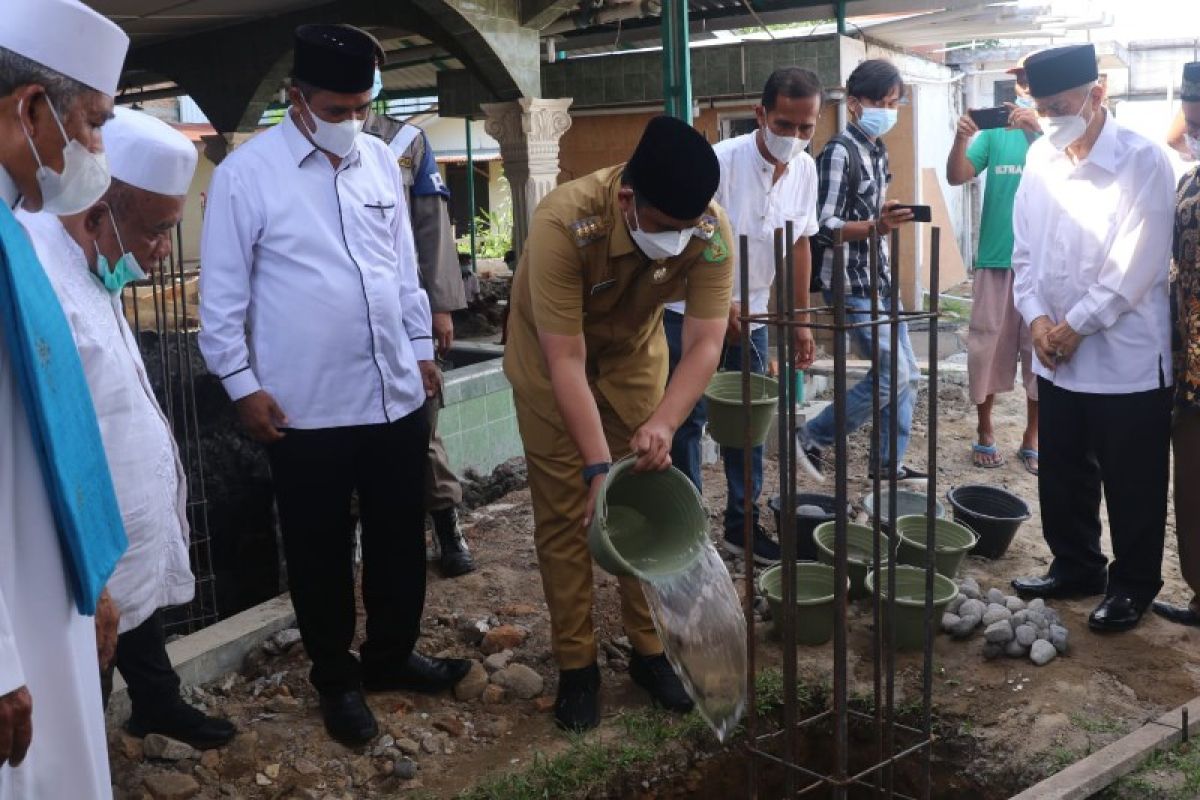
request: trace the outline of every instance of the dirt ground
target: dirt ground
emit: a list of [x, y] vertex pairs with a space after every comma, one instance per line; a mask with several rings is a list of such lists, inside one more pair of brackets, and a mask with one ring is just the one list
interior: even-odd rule
[[[117, 798], [345, 798], [407, 796], [448, 798], [498, 772], [523, 769], [537, 758], [564, 750], [571, 743], [554, 728], [549, 707], [558, 678], [549, 651], [549, 626], [534, 553], [528, 490], [519, 490], [466, 516], [467, 534], [481, 569], [468, 576], [444, 581], [431, 569], [421, 648], [427, 653], [485, 659], [468, 628], [511, 626], [512, 662], [531, 666], [544, 681], [538, 696], [524, 700], [491, 686], [479, 700], [394, 694], [371, 695], [384, 737], [357, 753], [329, 741], [323, 731], [301, 644], [285, 642], [253, 656], [242, 671], [192, 693], [190, 699], [236, 721], [244, 735], [221, 752], [183, 753], [178, 760], [145, 759], [142, 743], [113, 729], [110, 742]], [[940, 634], [935, 644], [935, 714], [970, 744], [934, 754], [1004, 797], [1200, 693], [1200, 632], [1171, 625], [1150, 614], [1132, 633], [1105, 637], [1088, 632], [1085, 619], [1096, 601], [1054, 602], [1071, 634], [1069, 654], [1039, 669], [1027, 660], [983, 661], [981, 634], [960, 642]], [[1014, 457], [1024, 422], [1024, 398], [1015, 393], [997, 400], [995, 429], [1009, 463], [996, 471], [976, 470], [969, 462], [975, 419], [962, 386], [944, 385], [940, 392], [937, 494], [963, 482], [1001, 485], [1026, 499], [1035, 510], [1004, 558], [994, 562], [971, 558], [963, 569], [983, 586], [1005, 588], [1013, 576], [1042, 573], [1050, 562], [1037, 515], [1036, 482]], [[597, 569], [596, 624], [600, 644], [606, 724], [598, 736], [620, 736], [611, 718], [646, 701], [626, 676], [627, 646], [620, 628], [615, 580]], [[870, 608], [862, 602], [850, 613], [852, 693], [871, 692]], [[726, 487], [719, 464], [705, 467], [705, 490], [714, 537], [719, 539]], [[800, 673], [817, 685], [830, 679], [831, 648], [799, 648]], [[1183, 602], [1189, 595], [1179, 575], [1173, 526], [1168, 529], [1163, 597]], [[857, 499], [866, 489], [865, 434], [852, 437], [851, 496]], [[900, 702], [908, 702], [920, 667], [920, 655], [899, 655]], [[907, 460], [925, 465], [926, 426], [918, 421]], [[760, 624], [762, 663], [779, 663], [779, 648]], [[768, 463], [763, 521], [773, 529], [765, 498], [777, 490], [777, 470]], [[735, 577], [742, 573], [741, 561], [729, 560]], [[657, 797], [646, 782], [641, 797]], [[802, 482], [800, 491], [822, 491]]]

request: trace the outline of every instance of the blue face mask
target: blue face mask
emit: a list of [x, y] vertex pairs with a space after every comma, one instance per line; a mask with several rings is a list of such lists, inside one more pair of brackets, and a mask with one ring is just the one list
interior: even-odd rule
[[108, 211], [119, 246], [124, 254], [117, 261], [115, 268], [111, 268], [108, 259], [100, 251], [98, 245], [94, 245], [97, 251], [97, 269], [98, 277], [108, 292], [113, 295], [119, 294], [126, 284], [136, 281], [145, 279], [147, 275], [141, 268], [133, 254], [125, 250], [111, 208]]
[[898, 120], [898, 109], [892, 109], [864, 107], [858, 123], [859, 127], [869, 136], [877, 138], [884, 135], [892, 129]]
[[1026, 97], [1017, 97], [1015, 101], [1015, 106], [1022, 108], [1033, 108], [1035, 104], [1032, 98]]
[[377, 67], [374, 72], [374, 79], [371, 91], [371, 100], [373, 101], [379, 97], [383, 89], [383, 81], [381, 72]]

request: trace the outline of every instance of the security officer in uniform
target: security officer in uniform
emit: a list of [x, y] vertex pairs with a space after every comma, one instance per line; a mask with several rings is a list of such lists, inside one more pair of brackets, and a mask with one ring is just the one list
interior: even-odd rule
[[[554, 715], [560, 728], [583, 731], [599, 724], [597, 651], [591, 616], [593, 577], [585, 530], [611, 461], [636, 452], [638, 470], [668, 469], [673, 433], [702, 393], [717, 365], [726, 325], [732, 285], [731, 232], [724, 211], [711, 202], [719, 182], [719, 166], [710, 144], [691, 126], [671, 117], [656, 117], [648, 125], [630, 161], [559, 186], [538, 205], [514, 283], [504, 367], [511, 383], [525, 452], [535, 520], [535, 541], [551, 621], [554, 653], [561, 673]], [[637, 579], [620, 579], [624, 625], [634, 650], [630, 675], [661, 706], [683, 713], [693, 705], [666, 659]], [[683, 356], [666, 391], [668, 351], [662, 328], [663, 303], [687, 299]]]
[[[364, 132], [383, 140], [397, 159], [408, 195], [412, 231], [418, 258], [421, 285], [428, 297], [432, 314], [435, 344], [439, 358], [444, 357], [452, 345], [454, 334], [452, 312], [467, 306], [448, 209], [449, 191], [441, 177], [426, 136], [421, 128], [380, 113], [372, 113], [364, 126]], [[425, 485], [425, 506], [434, 524], [434, 549], [443, 577], [456, 577], [473, 571], [475, 566], [458, 523], [456, 508], [462, 501], [462, 486], [450, 466], [447, 453], [436, 429], [441, 397], [433, 397], [426, 404], [431, 433], [427, 457]], [[372, 101], [382, 92], [382, 75], [379, 68], [385, 61], [385, 51], [376, 40], [377, 65]]]

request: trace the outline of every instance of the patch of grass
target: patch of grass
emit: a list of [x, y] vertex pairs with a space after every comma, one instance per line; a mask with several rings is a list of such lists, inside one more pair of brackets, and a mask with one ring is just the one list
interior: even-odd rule
[[1121, 778], [1097, 797], [1105, 800], [1119, 800], [1150, 797], [1163, 800], [1192, 800], [1200, 794], [1200, 750], [1189, 743], [1177, 745], [1173, 750], [1155, 752], [1137, 771]]
[[1094, 734], [1117, 733], [1123, 733], [1127, 728], [1122, 721], [1106, 715], [1099, 718], [1077, 713], [1071, 715], [1070, 719], [1075, 726], [1086, 732]]
[[1049, 770], [1050, 774], [1054, 774], [1061, 771], [1079, 759], [1078, 755], [1068, 748], [1059, 744], [1053, 748], [1048, 752]]

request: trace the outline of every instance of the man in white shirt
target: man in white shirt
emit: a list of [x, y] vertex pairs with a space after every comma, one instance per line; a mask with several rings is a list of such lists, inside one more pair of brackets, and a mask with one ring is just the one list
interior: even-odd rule
[[[267, 446], [280, 517], [292, 597], [327, 729], [335, 739], [355, 745], [371, 740], [379, 730], [361, 690], [435, 692], [452, 687], [469, 671], [466, 660], [428, 658], [415, 651], [425, 594], [425, 557], [422, 491], [429, 432], [423, 405], [439, 388], [427, 298], [420, 287], [403, 181], [394, 157], [382, 141], [359, 133], [369, 108], [376, 52], [370, 35], [348, 26], [312, 25], [297, 28], [290, 113], [275, 127], [237, 149], [216, 170], [210, 191], [202, 239], [200, 346], [210, 370], [220, 377], [250, 435]], [[351, 499], [358, 495], [362, 529], [362, 594], [367, 617], [361, 664], [350, 651], [356, 624]]]
[[[117, 26], [74, 0], [6, 0], [0, 32], [0, 800], [103, 799], [112, 797], [100, 693], [94, 614], [99, 592], [125, 547], [124, 533], [84, 375], [65, 319], [25, 232], [10, 213], [19, 203], [29, 212], [74, 213], [94, 203], [108, 187], [101, 131], [110, 114], [129, 39]], [[117, 618], [110, 618], [114, 641]]]
[[22, 212], [18, 218], [28, 230], [70, 324], [93, 399], [129, 545], [107, 585], [121, 616], [114, 664], [126, 681], [133, 711], [126, 728], [137, 737], [156, 732], [206, 750], [227, 743], [237, 731], [229, 721], [208, 717], [181, 699], [180, 681], [169, 660], [160, 609], [192, 600], [195, 581], [189, 561], [186, 479], [171, 429], [153, 393], [138, 346], [122, 311], [121, 291], [126, 283], [145, 277], [144, 269], [170, 256], [171, 234], [180, 221], [198, 153], [188, 138], [152, 116], [120, 107], [105, 129], [106, 151], [113, 179], [101, 202], [78, 214], [60, 217]]
[[[748, 237], [751, 314], [767, 313], [775, 278], [774, 231], [793, 223], [796, 308], [807, 308], [811, 261], [808, 237], [817, 232], [817, 173], [813, 159], [805, 150], [813, 135], [821, 111], [822, 87], [814, 72], [796, 67], [783, 67], [773, 72], [766, 82], [756, 114], [759, 127], [755, 132], [724, 140], [713, 147], [720, 164], [720, 184], [714, 200], [727, 210], [736, 240], [729, 244], [740, 257], [740, 236]], [[724, 523], [724, 548], [738, 554], [744, 553], [744, 455], [741, 449], [721, 449], [728, 489]], [[701, 400], [676, 432], [672, 445], [672, 460], [700, 489], [700, 441], [706, 418], [705, 403]], [[759, 523], [757, 503], [763, 480], [763, 446], [755, 447], [752, 458], [753, 558], [759, 565], [779, 562], [780, 550]], [[741, 267], [736, 265], [722, 369], [741, 370]], [[663, 314], [672, 372], [682, 356], [685, 302], [668, 304]], [[769, 357], [767, 329], [762, 323], [751, 324], [751, 370], [765, 374]], [[814, 344], [810, 329], [795, 328], [796, 368], [805, 369], [813, 362]]]
[[[1118, 631], [1133, 628], [1160, 588], [1168, 483], [1172, 370], [1168, 283], [1175, 181], [1166, 153], [1158, 145], [1119, 125], [1104, 107], [1091, 44], [1045, 50], [1026, 59], [1027, 77], [1045, 135], [1030, 148], [1014, 211], [1014, 299], [1031, 332], [1038, 364], [1042, 458], [1038, 484], [1044, 535], [1055, 558], [1046, 576], [1015, 579], [1012, 586], [1024, 595], [1046, 597], [1106, 594], [1088, 620], [1093, 630]], [[1099, 511], [1102, 488], [1108, 510], [1114, 557], [1110, 565], [1100, 548], [1101, 525]]]

